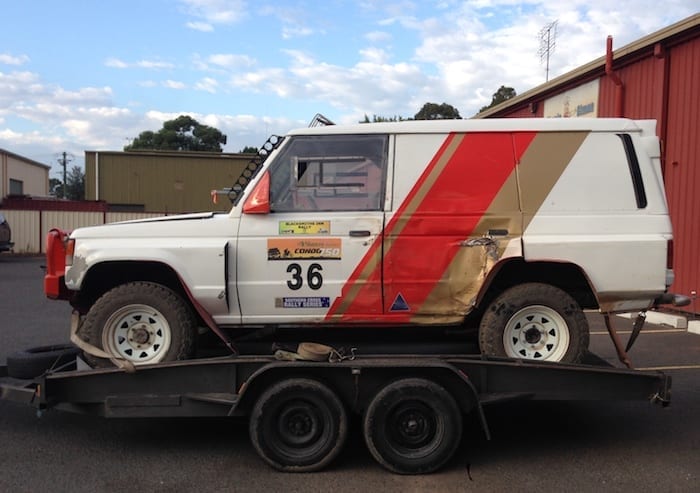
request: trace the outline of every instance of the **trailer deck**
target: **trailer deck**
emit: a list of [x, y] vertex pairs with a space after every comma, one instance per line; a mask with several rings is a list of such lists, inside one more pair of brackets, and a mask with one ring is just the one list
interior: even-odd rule
[[[461, 435], [461, 416], [473, 413], [490, 436], [482, 406], [517, 399], [550, 400], [643, 400], [667, 405], [670, 401], [671, 377], [660, 372], [645, 372], [614, 367], [590, 353], [585, 364], [535, 363], [528, 361], [488, 358], [475, 355], [400, 355], [370, 355], [334, 362], [281, 361], [272, 356], [226, 356], [141, 366], [132, 374], [120, 369], [78, 369], [79, 361], [69, 363], [32, 380], [20, 380], [7, 377], [7, 366], [0, 366], [0, 397], [44, 410], [52, 409], [117, 418], [140, 417], [248, 416], [251, 420], [251, 439], [264, 460], [278, 469], [288, 471], [312, 471], [325, 466], [336, 454], [344, 439], [347, 411], [365, 416], [365, 437], [371, 452], [379, 462], [395, 473], [420, 473], [435, 470], [448, 460], [451, 453], [419, 463], [411, 459], [420, 443], [445, 439], [434, 436], [441, 425], [447, 427], [446, 435]], [[328, 450], [309, 459], [303, 451], [306, 440], [329, 442]], [[376, 431], [394, 425], [399, 436], [388, 446], [381, 441], [393, 439]], [[455, 402], [459, 416], [438, 426]], [[329, 436], [323, 434], [311, 440], [317, 429], [336, 430]], [[267, 428], [277, 429], [281, 437], [269, 437]], [[445, 404], [445, 409], [431, 403], [436, 400]], [[403, 386], [408, 389], [406, 397], [400, 397]], [[384, 407], [395, 411], [382, 414]], [[383, 421], [374, 425], [378, 415]], [[446, 450], [457, 449], [451, 443]]]

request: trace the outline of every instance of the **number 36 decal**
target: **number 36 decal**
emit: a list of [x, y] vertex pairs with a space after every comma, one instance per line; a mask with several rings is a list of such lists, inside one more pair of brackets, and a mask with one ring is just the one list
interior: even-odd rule
[[[323, 284], [323, 279], [321, 273], [323, 269], [321, 265], [317, 263], [312, 263], [308, 268], [306, 275], [306, 280], [309, 287], [314, 290], [317, 290], [321, 288]], [[303, 269], [301, 265], [297, 263], [293, 263], [287, 266], [286, 271], [292, 275], [291, 279], [287, 281], [287, 286], [292, 290], [298, 290], [302, 288], [304, 281], [303, 276], [302, 278]]]

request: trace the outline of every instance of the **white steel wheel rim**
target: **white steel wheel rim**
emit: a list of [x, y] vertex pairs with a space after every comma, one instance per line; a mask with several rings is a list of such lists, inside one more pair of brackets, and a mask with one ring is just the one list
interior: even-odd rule
[[518, 311], [510, 318], [505, 327], [503, 335], [503, 342], [507, 357], [541, 361], [561, 361], [569, 348], [570, 336], [568, 325], [562, 316], [555, 310], [549, 307], [541, 305], [531, 305]]
[[114, 312], [106, 322], [102, 334], [102, 343], [107, 352], [137, 364], [156, 363], [162, 361], [171, 346], [171, 330], [168, 321], [160, 311], [150, 306], [141, 304], [131, 304], [123, 307]]

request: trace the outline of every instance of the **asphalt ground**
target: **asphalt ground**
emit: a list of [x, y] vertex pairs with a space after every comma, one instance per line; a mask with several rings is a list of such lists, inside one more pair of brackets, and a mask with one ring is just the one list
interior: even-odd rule
[[[544, 492], [551, 491], [602, 492], [700, 492], [700, 336], [664, 326], [647, 326], [629, 355], [637, 368], [662, 369], [673, 377], [672, 405], [666, 408], [645, 402], [515, 402], [490, 406], [485, 410], [493, 438], [488, 442], [473, 419], [466, 422], [461, 445], [454, 459], [440, 472], [423, 476], [398, 476], [383, 470], [369, 455], [361, 437], [359, 419], [352, 420], [348, 443], [338, 459], [325, 471], [309, 474], [286, 474], [273, 471], [258, 458], [250, 444], [245, 420], [188, 418], [184, 419], [111, 419], [50, 411], [38, 418], [34, 409], [16, 403], [0, 401], [0, 491], [17, 492], [126, 492], [135, 491], [166, 492], [215, 491], [227, 492], [362, 491], [402, 492], [425, 491], [448, 492]], [[21, 349], [67, 341], [70, 310], [67, 304], [43, 298], [41, 258], [0, 255], [0, 364], [4, 364], [8, 354]], [[598, 356], [620, 366], [600, 315], [589, 316], [592, 331], [591, 348]], [[631, 321], [615, 317], [614, 321], [625, 341]]]

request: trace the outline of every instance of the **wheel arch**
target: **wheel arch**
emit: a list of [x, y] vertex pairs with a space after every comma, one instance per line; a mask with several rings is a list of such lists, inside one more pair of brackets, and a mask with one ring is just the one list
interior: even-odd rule
[[477, 298], [476, 305], [480, 314], [502, 292], [519, 284], [535, 282], [552, 285], [566, 292], [575, 299], [582, 309], [597, 309], [599, 306], [597, 298], [591, 282], [581, 267], [573, 263], [554, 261], [526, 261], [521, 257], [503, 260], [494, 266], [487, 277]]
[[94, 265], [86, 272], [79, 292], [73, 300], [73, 305], [82, 313], [86, 313], [100, 296], [117, 286], [131, 282], [150, 282], [162, 285], [172, 290], [182, 297], [186, 302], [190, 303], [189, 297], [176, 271], [169, 265], [162, 262], [152, 261], [104, 261]]

